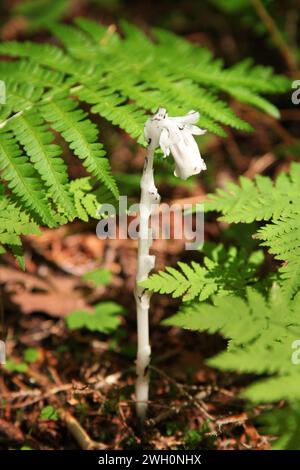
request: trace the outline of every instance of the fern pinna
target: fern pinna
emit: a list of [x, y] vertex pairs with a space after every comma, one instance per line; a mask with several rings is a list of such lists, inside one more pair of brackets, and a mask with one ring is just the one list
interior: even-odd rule
[[268, 247], [271, 254], [275, 255], [275, 258], [283, 262], [279, 270], [279, 281], [285, 294], [291, 299], [298, 291], [300, 286], [300, 240], [299, 236], [300, 226], [299, 197], [300, 173], [300, 163], [292, 163], [289, 173], [281, 172], [274, 184], [270, 178], [259, 175], [252, 181], [242, 177], [239, 185], [233, 184], [228, 185], [227, 191], [218, 189], [215, 195], [210, 196], [210, 201], [206, 203], [207, 210], [216, 210], [222, 212], [221, 220], [231, 223], [250, 223], [254, 221], [270, 221], [271, 223], [263, 224], [254, 236], [261, 241], [261, 245]]
[[[229, 105], [219, 95], [226, 94], [240, 101], [257, 107], [277, 118], [278, 110], [261, 95], [286, 91], [289, 80], [272, 75], [271, 68], [250, 65], [249, 60], [225, 70], [221, 61], [214, 59], [209, 51], [194, 45], [168, 32], [157, 29], [152, 32], [156, 40], [151, 40], [134, 26], [124, 23], [121, 34], [90, 20], [78, 18], [75, 25], [56, 24], [51, 27], [51, 31], [58, 40], [59, 45], [24, 42], [3, 42], [0, 46], [0, 53], [3, 59], [0, 65], [0, 79], [6, 83], [7, 100], [0, 110], [0, 170], [5, 183], [1, 202], [8, 200], [26, 213], [30, 224], [42, 224], [53, 227], [79, 217], [85, 220], [91, 215], [95, 216], [97, 204], [104, 200], [91, 195], [94, 181], [100, 182], [114, 197], [118, 198], [118, 188], [110, 170], [110, 166], [100, 139], [99, 129], [91, 119], [91, 114], [99, 115], [125, 131], [139, 142], [143, 143], [142, 131], [147, 112], [155, 110], [159, 104], [165, 106], [171, 114], [182, 114], [195, 108], [201, 112], [200, 126], [222, 136], [226, 135], [223, 125], [246, 131], [252, 130], [250, 125], [235, 114]], [[76, 186], [69, 181], [68, 169], [63, 157], [63, 149], [66, 143], [75, 156], [79, 158], [92, 179], [81, 179]], [[2, 218], [3, 232], [0, 246], [12, 245], [16, 237], [9, 236]], [[81, 109], [81, 104], [85, 104], [85, 110]]]
[[255, 251], [249, 256], [243, 251], [239, 252], [235, 247], [231, 247], [227, 250], [221, 245], [215, 246], [206, 242], [203, 249], [205, 255], [202, 264], [193, 261], [190, 263], [178, 262], [178, 269], [172, 267], [168, 267], [163, 271], [153, 274], [146, 280], [139, 283], [144, 287], [152, 291], [164, 294], [171, 294], [173, 298], [182, 297], [183, 302], [187, 302], [196, 299], [200, 301], [206, 300], [216, 294], [223, 296], [237, 292], [244, 292], [249, 283], [255, 283], [258, 279], [257, 273], [262, 261], [263, 255], [261, 251]]
[[280, 263], [278, 270], [257, 281], [258, 270], [263, 260], [259, 251], [253, 252], [249, 259], [241, 252], [231, 249], [227, 253], [222, 245], [211, 250], [210, 256], [204, 257], [204, 266], [194, 262], [190, 264], [179, 263], [180, 269], [168, 268], [163, 272], [152, 275], [143, 285], [155, 292], [170, 293], [175, 297], [183, 295], [184, 302], [178, 313], [163, 323], [198, 331], [218, 332], [229, 339], [228, 350], [207, 361], [210, 365], [225, 370], [233, 370], [243, 373], [267, 374], [267, 378], [254, 382], [243, 395], [255, 403], [277, 402], [285, 399], [288, 403], [285, 408], [268, 414], [263, 420], [267, 427], [267, 431], [282, 436], [275, 444], [275, 448], [299, 449], [299, 443], [295, 437], [300, 427], [300, 371], [299, 367], [300, 335], [299, 301], [300, 297], [300, 220], [299, 203], [300, 163], [292, 163], [289, 172], [282, 172], [274, 182], [269, 177], [258, 175], [252, 180], [241, 176], [239, 184], [231, 183], [224, 189], [218, 189], [205, 204], [207, 211], [217, 211], [222, 213], [220, 220], [229, 223], [259, 223], [255, 237]]
[[284, 410], [275, 410], [263, 417], [267, 425], [267, 432], [279, 433], [280, 439], [275, 443], [275, 448], [299, 449], [299, 442], [297, 432], [299, 428], [300, 393], [299, 384], [300, 375], [299, 366], [299, 333], [300, 327], [299, 308], [300, 294], [289, 301], [276, 283], [270, 290], [267, 299], [254, 289], [248, 289], [245, 298], [234, 295], [215, 298], [213, 304], [200, 303], [182, 308], [179, 313], [163, 322], [168, 325], [178, 326], [192, 330], [205, 331], [212, 333], [220, 333], [229, 340], [227, 349], [208, 361], [209, 365], [225, 370], [237, 371], [241, 373], [248, 373], [261, 374], [265, 376], [248, 387], [242, 397], [249, 399], [254, 403], [267, 403], [287, 400], [288, 404]]

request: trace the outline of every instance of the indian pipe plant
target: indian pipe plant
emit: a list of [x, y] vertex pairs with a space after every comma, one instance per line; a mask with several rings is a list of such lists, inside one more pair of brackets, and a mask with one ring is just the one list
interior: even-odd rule
[[[220, 369], [252, 373], [262, 377], [251, 384], [243, 394], [252, 403], [268, 403], [286, 400], [286, 406], [265, 416], [268, 431], [281, 436], [276, 445], [280, 448], [300, 448], [296, 439], [300, 426], [300, 404], [299, 369], [290, 361], [291, 347], [299, 334], [300, 236], [299, 190], [300, 180], [300, 165], [295, 162], [287, 173], [281, 173], [274, 183], [269, 177], [257, 176], [253, 181], [243, 177], [238, 184], [230, 183], [227, 190], [221, 189], [209, 198], [205, 211], [221, 214], [221, 219], [230, 224], [260, 222], [256, 237], [280, 263], [278, 271], [261, 277], [260, 269], [264, 256], [261, 250], [252, 251], [208, 244], [203, 247], [203, 263], [178, 263], [178, 269], [166, 267], [165, 271], [148, 276], [154, 265], [154, 257], [149, 254], [151, 235], [148, 230], [149, 205], [158, 204], [160, 199], [153, 178], [153, 165], [158, 146], [166, 156], [173, 154], [177, 176], [184, 179], [206, 169], [193, 136], [202, 133], [202, 128], [225, 139], [228, 126], [243, 131], [252, 131], [251, 126], [235, 113], [228, 102], [232, 99], [254, 107], [276, 118], [280, 116], [277, 108], [264, 96], [287, 91], [290, 86], [289, 79], [273, 75], [271, 68], [253, 65], [249, 59], [227, 68], [206, 49], [190, 43], [167, 31], [155, 28], [151, 33], [151, 39], [133, 25], [123, 22], [119, 32], [84, 18], [77, 18], [74, 25], [53, 24], [50, 29], [55, 38], [55, 44], [11, 41], [1, 43], [0, 79], [6, 84], [6, 104], [0, 107], [0, 167], [1, 171], [0, 214], [0, 250], [13, 252], [23, 267], [21, 235], [39, 232], [39, 226], [57, 227], [78, 218], [84, 221], [96, 216], [97, 207], [106, 201], [117, 201], [119, 193], [101, 138], [101, 131], [92, 119], [92, 115], [98, 115], [120, 128], [146, 148], [145, 164], [141, 182], [140, 234], [135, 295], [137, 305], [138, 343], [137, 372], [137, 412], [142, 421], [146, 414], [148, 395], [148, 368], [150, 356], [148, 313], [151, 291], [183, 298], [178, 314], [164, 320], [165, 324], [198, 331], [219, 332], [229, 340], [227, 349], [209, 360], [209, 364]], [[89, 176], [70, 180], [63, 150], [67, 144], [74, 157], [80, 159]], [[200, 113], [199, 128], [195, 126]]]
[[150, 272], [155, 266], [155, 256], [149, 254], [152, 241], [152, 235], [149, 220], [160, 202], [160, 196], [155, 185], [153, 164], [155, 149], [160, 146], [165, 158], [172, 153], [175, 161], [175, 176], [185, 179], [206, 169], [206, 165], [201, 157], [193, 135], [203, 135], [206, 131], [194, 125], [199, 120], [199, 113], [191, 110], [187, 115], [180, 117], [169, 117], [166, 109], [160, 108], [146, 123], [144, 133], [147, 144], [147, 149], [141, 183], [141, 197], [139, 211], [139, 242], [135, 296], [137, 308], [137, 324], [138, 342], [136, 368], [137, 376], [136, 389], [137, 413], [142, 422], [145, 418], [147, 409], [149, 382], [149, 370], [151, 351], [149, 339], [149, 307], [151, 294], [150, 290], [145, 290], [141, 283], [147, 280]]

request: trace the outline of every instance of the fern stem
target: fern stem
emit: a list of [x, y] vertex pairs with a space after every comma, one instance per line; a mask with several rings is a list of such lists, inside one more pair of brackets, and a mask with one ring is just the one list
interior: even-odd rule
[[[34, 102], [22, 110], [12, 115], [8, 118], [1, 122], [0, 123], [0, 129], [4, 128], [8, 123], [19, 116], [23, 115], [25, 112], [30, 110], [34, 107], [37, 107], [49, 102], [57, 95], [58, 95], [62, 92], [62, 88], [58, 88], [58, 90], [56, 90], [45, 98], [43, 98], [40, 100]], [[69, 96], [70, 96], [83, 88], [83, 85], [77, 85], [72, 87], [68, 90], [68, 92]]]
[[23, 110], [16, 113], [10, 117], [5, 120], [1, 122], [0, 123], [0, 129], [4, 128], [10, 121], [19, 116], [23, 114], [25, 110], [33, 108], [31, 107], [33, 106], [29, 106], [29, 107]]
[[139, 419], [143, 422], [146, 416], [148, 404], [149, 388], [149, 367], [151, 354], [151, 350], [149, 338], [149, 312], [151, 293], [139, 285], [139, 282], [148, 279], [149, 273], [154, 266], [155, 262], [155, 256], [149, 254], [151, 243], [152, 245], [152, 232], [149, 226], [149, 220], [155, 208], [160, 203], [160, 197], [154, 182], [153, 169], [153, 165], [155, 146], [150, 140], [147, 150], [141, 182], [140, 215], [139, 240], [137, 270], [135, 293], [134, 291], [137, 311], [137, 329], [138, 341], [136, 367], [137, 378], [136, 383], [136, 409]]

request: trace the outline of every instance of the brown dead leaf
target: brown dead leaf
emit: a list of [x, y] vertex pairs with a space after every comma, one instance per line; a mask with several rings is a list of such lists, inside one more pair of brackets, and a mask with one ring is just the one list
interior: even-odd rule
[[42, 294], [34, 294], [27, 292], [23, 292], [13, 296], [13, 301], [19, 305], [23, 313], [28, 314], [35, 312], [44, 312], [51, 316], [60, 317], [65, 317], [74, 310], [83, 309], [88, 309], [89, 307], [82, 298], [70, 297], [72, 298], [67, 298], [65, 294], [61, 292], [57, 292]]
[[24, 437], [23, 433], [20, 429], [20, 428], [15, 425], [5, 420], [0, 418], [0, 434], [4, 434], [5, 435], [10, 439], [16, 441], [23, 441]]
[[62, 270], [72, 274], [81, 275], [95, 267], [95, 260], [102, 259], [104, 250], [104, 241], [97, 238], [96, 234], [80, 233], [70, 232], [70, 227], [67, 225], [56, 229], [44, 229], [41, 236], [30, 235], [26, 237], [27, 242], [31, 245], [31, 247], [45, 259], [60, 267]]
[[9, 296], [12, 302], [17, 305], [23, 313], [28, 314], [35, 312], [41, 312], [46, 313], [51, 316], [60, 317], [66, 316], [73, 311], [79, 309], [85, 309], [90, 310], [91, 308], [84, 299], [78, 287], [83, 286], [83, 283], [77, 277], [58, 274], [48, 269], [46, 271], [48, 277], [42, 278], [39, 276], [4, 266], [0, 266], [0, 281], [4, 286], [4, 290]]

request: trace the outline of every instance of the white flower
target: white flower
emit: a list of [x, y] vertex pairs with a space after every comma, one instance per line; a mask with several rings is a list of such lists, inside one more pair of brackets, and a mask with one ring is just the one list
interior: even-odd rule
[[155, 115], [146, 122], [145, 127], [145, 139], [155, 147], [160, 146], [166, 158], [171, 152], [175, 161], [175, 175], [185, 180], [192, 175], [197, 174], [206, 169], [206, 165], [204, 161], [201, 157], [200, 152], [193, 135], [203, 135], [206, 131], [194, 125], [199, 120], [199, 113], [195, 111], [190, 111], [187, 115], [180, 117], [169, 117], [164, 108], [159, 108]]

